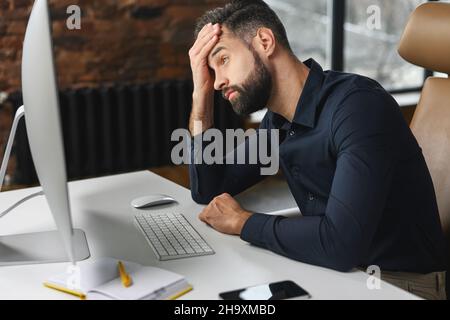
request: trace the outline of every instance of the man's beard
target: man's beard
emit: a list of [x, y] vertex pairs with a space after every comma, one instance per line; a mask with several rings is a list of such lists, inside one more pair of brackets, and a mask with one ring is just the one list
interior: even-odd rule
[[255, 50], [251, 49], [253, 53], [255, 61], [255, 67], [251, 74], [247, 78], [241, 86], [232, 86], [225, 89], [222, 91], [225, 93], [231, 90], [235, 91], [238, 93], [236, 97], [230, 101], [234, 111], [239, 115], [246, 116], [263, 109], [266, 107], [270, 97], [272, 88], [272, 78], [269, 71]]

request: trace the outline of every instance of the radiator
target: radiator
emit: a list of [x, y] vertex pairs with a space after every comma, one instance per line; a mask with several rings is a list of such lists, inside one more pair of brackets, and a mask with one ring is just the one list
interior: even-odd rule
[[[174, 130], [180, 128], [187, 128], [192, 99], [192, 81], [167, 81], [161, 83], [68, 90], [60, 92], [60, 105], [68, 176], [70, 180], [136, 171], [172, 164], [170, 157], [172, 148], [176, 142], [171, 142], [171, 135]], [[19, 128], [14, 150], [17, 166], [13, 179], [16, 184], [35, 184], [37, 180], [29, 149], [24, 121]], [[228, 102], [222, 98], [220, 94], [216, 94], [215, 121], [217, 128], [221, 130], [242, 127], [242, 120], [234, 114]], [[15, 93], [8, 98], [17, 109], [22, 103], [21, 93]]]

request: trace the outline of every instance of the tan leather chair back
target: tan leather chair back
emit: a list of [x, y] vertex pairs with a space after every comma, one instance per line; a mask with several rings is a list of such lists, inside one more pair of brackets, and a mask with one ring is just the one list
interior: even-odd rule
[[428, 166], [431, 173], [437, 197], [442, 226], [447, 238], [450, 238], [450, 79], [429, 78], [426, 82], [422, 94], [421, 99], [414, 115], [411, 128], [419, 143], [422, 148]]
[[[450, 78], [431, 78], [427, 80], [424, 86], [421, 98], [412, 121], [411, 128], [421, 147], [431, 174], [436, 192], [442, 226], [449, 242], [450, 240]], [[431, 2], [419, 6], [411, 16], [400, 43], [399, 54], [406, 60], [415, 65], [423, 67], [433, 71], [450, 74], [450, 3]]]
[[426, 3], [420, 6], [414, 11], [409, 20], [402, 37], [399, 48], [399, 53], [404, 59], [413, 64], [427, 69], [444, 73], [450, 74], [450, 61], [449, 57], [450, 49], [450, 3], [431, 2], [433, 3]]

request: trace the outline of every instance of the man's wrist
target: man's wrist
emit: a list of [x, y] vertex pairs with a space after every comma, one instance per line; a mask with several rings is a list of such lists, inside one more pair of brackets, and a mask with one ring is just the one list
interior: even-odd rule
[[202, 134], [207, 130], [213, 127], [214, 124], [212, 120], [208, 117], [200, 118], [202, 117], [196, 117], [195, 115], [191, 115], [190, 125], [189, 127], [191, 134], [192, 138], [200, 134]]
[[195, 88], [192, 94], [193, 101], [201, 102], [204, 101], [210, 100], [214, 98], [214, 91], [207, 91], [197, 90]]
[[241, 235], [243, 229], [245, 225], [248, 220], [253, 214], [253, 213], [247, 211], [243, 211], [240, 215], [236, 225], [237, 235]]
[[[193, 106], [190, 118], [190, 131], [193, 136], [200, 134], [214, 126], [214, 121], [213, 106], [214, 98], [213, 93], [203, 93], [194, 91], [193, 96]], [[201, 127], [199, 129], [197, 123], [201, 123]]]

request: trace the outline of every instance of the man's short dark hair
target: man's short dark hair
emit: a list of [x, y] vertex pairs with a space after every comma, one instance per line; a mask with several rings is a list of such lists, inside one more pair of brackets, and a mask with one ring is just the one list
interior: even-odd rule
[[217, 23], [225, 26], [237, 36], [249, 44], [259, 28], [264, 27], [271, 29], [277, 41], [288, 51], [292, 52], [287, 36], [285, 28], [275, 12], [262, 0], [233, 0], [224, 6], [212, 10], [205, 13], [202, 17], [198, 19], [195, 31], [195, 38], [197, 38], [199, 33], [204, 26], [209, 23], [215, 24]]

